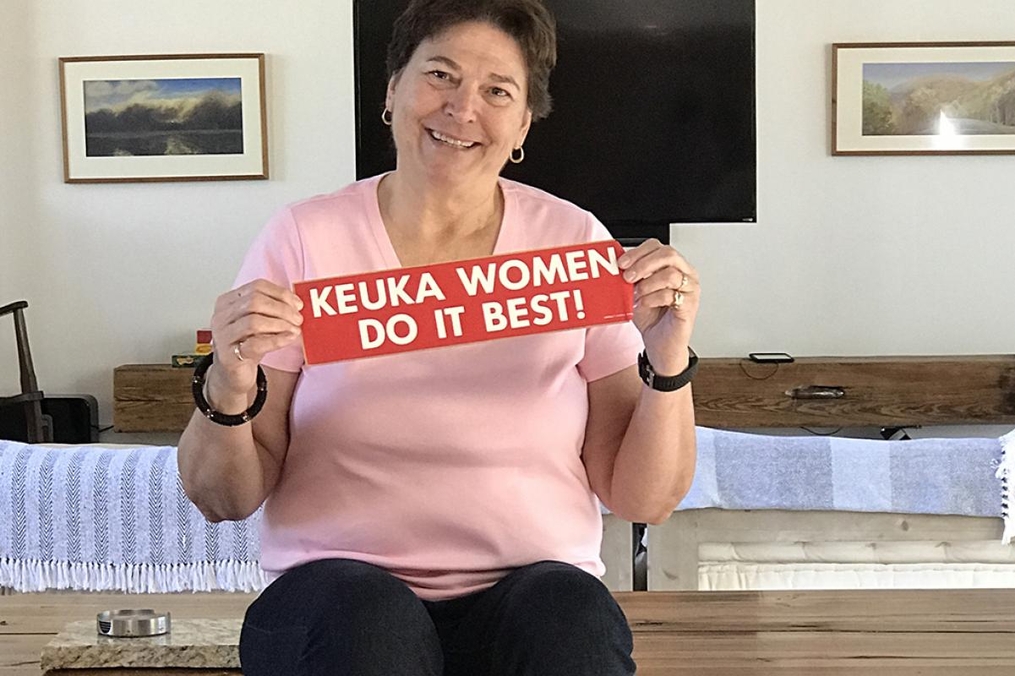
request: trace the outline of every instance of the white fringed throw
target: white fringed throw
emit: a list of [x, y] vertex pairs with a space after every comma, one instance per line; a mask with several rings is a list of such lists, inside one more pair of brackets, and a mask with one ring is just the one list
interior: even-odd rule
[[52, 589], [141, 592], [210, 591], [258, 591], [268, 583], [259, 565], [259, 512], [244, 521], [210, 524], [184, 494], [177, 470], [175, 447], [36, 446], [0, 440], [0, 585], [25, 592]]

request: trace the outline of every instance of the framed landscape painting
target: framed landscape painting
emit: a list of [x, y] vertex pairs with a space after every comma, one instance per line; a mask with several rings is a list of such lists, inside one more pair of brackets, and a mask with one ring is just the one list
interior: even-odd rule
[[199, 54], [185, 55], [78, 57], [60, 58], [60, 71], [65, 183], [261, 179], [268, 178], [267, 137], [263, 54]]
[[836, 155], [993, 154], [1015, 154], [1015, 42], [952, 42], [948, 43], [849, 43], [833, 45], [832, 153]]

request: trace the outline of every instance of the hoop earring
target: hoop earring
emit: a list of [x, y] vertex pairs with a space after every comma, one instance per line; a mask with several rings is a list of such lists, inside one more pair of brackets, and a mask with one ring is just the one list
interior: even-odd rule
[[[516, 164], [523, 162], [525, 155], [523, 147], [519, 146], [519, 147], [512, 150], [509, 156], [510, 162]], [[515, 153], [516, 149], [519, 153], [516, 159]]]
[[392, 116], [392, 112], [386, 108], [382, 111], [381, 118], [383, 123], [387, 126], [391, 126], [393, 118]]

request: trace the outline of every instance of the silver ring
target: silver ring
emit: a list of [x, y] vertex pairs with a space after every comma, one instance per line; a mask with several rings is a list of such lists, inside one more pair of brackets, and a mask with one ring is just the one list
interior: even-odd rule
[[679, 309], [682, 305], [684, 301], [684, 295], [679, 292], [675, 290], [675, 294], [673, 302], [671, 304], [672, 309]]
[[241, 347], [244, 341], [240, 341], [233, 346], [233, 352], [237, 359], [241, 362], [245, 360], [241, 352]]
[[686, 285], [689, 280], [689, 277], [685, 274], [682, 273], [682, 278], [681, 282], [676, 289], [676, 291], [679, 291], [683, 289]]

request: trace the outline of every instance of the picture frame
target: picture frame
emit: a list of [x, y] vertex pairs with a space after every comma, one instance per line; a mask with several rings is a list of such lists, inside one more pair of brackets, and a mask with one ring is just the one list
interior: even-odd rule
[[268, 161], [264, 53], [237, 53], [233, 54], [183, 54], [65, 57], [59, 59], [64, 175], [65, 183], [91, 183], [268, 179]]
[[832, 155], [936, 155], [1015, 154], [1015, 42], [901, 42], [897, 43], [837, 43], [832, 45]]

